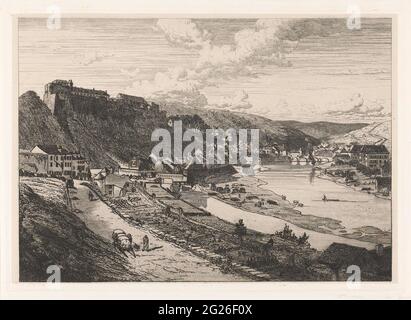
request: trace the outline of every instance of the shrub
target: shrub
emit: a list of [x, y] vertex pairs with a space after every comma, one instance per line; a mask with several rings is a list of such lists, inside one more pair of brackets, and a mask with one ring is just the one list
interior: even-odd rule
[[238, 236], [241, 242], [243, 241], [243, 237], [246, 235], [247, 231], [246, 227], [243, 221], [243, 219], [240, 219], [235, 225], [235, 229], [234, 233]]
[[277, 231], [276, 230], [275, 235], [283, 239], [295, 242], [299, 245], [304, 246], [310, 246], [309, 242], [308, 241], [309, 237], [304, 231], [304, 234], [299, 237], [297, 237], [290, 227], [286, 224], [285, 223], [284, 229], [281, 231]]

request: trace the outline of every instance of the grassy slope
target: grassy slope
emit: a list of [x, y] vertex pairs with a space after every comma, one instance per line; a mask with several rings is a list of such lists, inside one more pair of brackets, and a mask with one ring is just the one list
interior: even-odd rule
[[63, 282], [118, 281], [140, 281], [141, 277], [129, 269], [126, 260], [115, 251], [112, 245], [89, 230], [81, 220], [68, 210], [64, 203], [63, 196], [63, 183], [55, 179], [23, 178], [20, 184], [19, 213], [19, 227], [20, 281], [39, 282], [45, 281], [49, 276], [46, 272], [48, 265], [62, 265], [61, 277]]

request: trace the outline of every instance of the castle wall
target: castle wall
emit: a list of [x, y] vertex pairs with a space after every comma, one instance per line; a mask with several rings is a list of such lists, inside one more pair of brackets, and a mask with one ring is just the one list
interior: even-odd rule
[[77, 146], [80, 151], [90, 162], [92, 166], [100, 167], [115, 164], [115, 159], [127, 161], [138, 156], [147, 157], [155, 143], [151, 141], [151, 134], [155, 129], [167, 126], [166, 113], [158, 110], [156, 106], [152, 107], [149, 103], [139, 98], [135, 99], [124, 99], [110, 98], [104, 95], [94, 95], [88, 96], [89, 91], [77, 90], [72, 87], [67, 88], [62, 82], [48, 84], [45, 92], [44, 101], [48, 106], [68, 138]]
[[55, 107], [56, 95], [57, 94], [52, 94], [47, 92], [44, 94], [43, 101], [51, 111], [52, 114], [54, 114]]

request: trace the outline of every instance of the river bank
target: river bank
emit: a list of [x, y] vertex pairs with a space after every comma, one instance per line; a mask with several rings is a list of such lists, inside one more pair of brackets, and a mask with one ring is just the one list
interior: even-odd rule
[[[142, 228], [160, 239], [171, 242], [184, 249], [210, 260], [210, 262], [219, 267], [222, 271], [241, 275], [253, 280], [287, 281], [298, 280], [330, 280], [333, 274], [331, 269], [317, 261], [322, 253], [304, 244], [300, 244], [295, 240], [284, 239], [278, 236], [256, 231], [246, 226], [246, 233], [240, 238], [236, 233], [236, 223], [238, 219], [232, 222], [221, 219], [213, 215], [185, 216], [171, 212], [154, 212], [154, 210], [140, 210], [135, 208], [141, 206], [123, 199], [106, 199], [107, 203], [120, 216], [131, 223], [137, 221]], [[160, 199], [145, 198], [154, 202]], [[268, 245], [269, 241], [273, 242]]]
[[[385, 214], [389, 215], [385, 220], [386, 224], [369, 225], [367, 220], [373, 223], [377, 223], [373, 211], [362, 204], [370, 201], [369, 197], [357, 199], [355, 195], [346, 193], [346, 190], [341, 189], [336, 190], [332, 186], [319, 183], [323, 189], [313, 191], [313, 179], [315, 179], [315, 171], [302, 168], [297, 168], [290, 172], [264, 171], [253, 177], [237, 175], [226, 182], [219, 181], [218, 186], [223, 187], [227, 185], [231, 188], [238, 186], [245, 186], [246, 192], [233, 194], [229, 193], [223, 194], [217, 193], [212, 196], [221, 201], [241, 210], [277, 218], [290, 223], [302, 229], [335, 236], [346, 239], [359, 240], [361, 245], [368, 248], [373, 244], [381, 243], [387, 245], [391, 244], [391, 232], [380, 228], [390, 228], [390, 213], [386, 213], [384, 209], [378, 210], [380, 216]], [[348, 202], [334, 203], [323, 203], [321, 199], [322, 195], [328, 192], [339, 197], [345, 197]], [[302, 208], [293, 203], [294, 199], [303, 204]], [[364, 216], [360, 222], [358, 216]], [[285, 200], [283, 196], [282, 191], [286, 196]], [[211, 190], [204, 189], [206, 193]], [[365, 210], [370, 212], [361, 212]]]
[[[186, 216], [157, 209], [156, 200], [137, 191], [124, 197], [110, 198], [100, 195], [99, 200], [90, 201], [88, 197], [88, 187], [75, 180], [76, 188], [70, 189], [71, 209], [60, 210], [63, 218], [73, 215], [77, 229], [87, 229], [105, 243], [102, 249], [98, 243], [93, 243], [94, 248], [84, 250], [82, 240], [68, 239], [58, 241], [60, 245], [77, 244], [81, 253], [89, 252], [84, 258], [76, 260], [75, 256], [71, 257], [70, 264], [88, 262], [95, 255], [98, 261], [105, 258], [110, 259], [118, 256], [119, 262], [111, 275], [110, 262], [100, 266], [106, 275], [105, 281], [110, 281], [110, 276], [116, 277], [123, 276], [119, 272], [123, 266], [127, 268], [129, 275], [139, 281], [248, 281], [252, 280], [287, 281], [333, 280], [335, 270], [321, 260], [324, 253], [299, 242], [297, 238], [284, 238], [279, 234], [271, 235], [272, 229], [259, 231], [255, 223], [262, 215], [246, 212], [245, 223], [245, 232], [239, 237], [236, 224], [243, 216], [235, 211], [231, 218], [214, 216]], [[144, 252], [138, 249], [136, 257], [119, 255], [111, 244], [111, 233], [117, 227], [131, 234], [135, 243], [141, 246], [142, 237], [149, 236], [151, 250]], [[60, 202], [64, 207], [65, 195], [60, 191], [55, 193], [53, 187], [48, 186], [49, 180], [53, 184], [55, 179], [46, 179], [38, 182], [35, 177], [26, 179], [37, 192], [45, 193], [45, 199]], [[229, 212], [224, 206], [232, 207], [221, 202], [213, 203], [214, 198], [206, 198], [210, 208], [214, 207], [221, 213]], [[85, 274], [86, 267], [79, 267], [77, 274], [96, 277], [94, 281], [101, 281], [97, 273]], [[370, 279], [378, 279], [382, 275], [377, 274], [372, 262], [370, 266]], [[70, 225], [57, 232], [62, 235], [70, 231]], [[56, 217], [52, 216], [45, 220], [54, 226]], [[53, 235], [44, 246], [58, 236]], [[59, 260], [62, 265], [66, 265], [66, 260]], [[63, 250], [59, 250], [61, 254], [70, 254]], [[22, 211], [27, 212], [25, 203]], [[135, 281], [131, 278], [122, 281]], [[64, 184], [58, 180], [59, 186]]]
[[[327, 174], [325, 174], [322, 170], [320, 173], [316, 175], [317, 178], [326, 180], [331, 181], [337, 184], [342, 185], [355, 191], [374, 195], [376, 197], [386, 200], [391, 201], [391, 195], [387, 196], [385, 196], [375, 190], [374, 183], [364, 183], [363, 179], [361, 184], [357, 186], [355, 186], [350, 182], [346, 182], [344, 178], [334, 176]], [[367, 188], [371, 186], [370, 185], [373, 187], [369, 190], [363, 190], [363, 188]]]

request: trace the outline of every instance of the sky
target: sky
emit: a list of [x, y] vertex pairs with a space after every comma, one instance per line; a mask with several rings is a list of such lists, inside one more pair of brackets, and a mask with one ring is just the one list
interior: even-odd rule
[[164, 105], [181, 105], [203, 108], [227, 110], [257, 114], [276, 120], [296, 120], [308, 122], [322, 120], [338, 122], [374, 122], [389, 119], [391, 111], [391, 20], [363, 18], [359, 29], [348, 29], [345, 19], [178, 19], [63, 18], [58, 29], [49, 28], [45, 18], [20, 18], [18, 26], [19, 94], [33, 89], [42, 97], [45, 84], [55, 79], [72, 79], [75, 86], [105, 90], [114, 97], [119, 92], [141, 96]]

